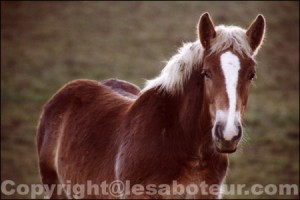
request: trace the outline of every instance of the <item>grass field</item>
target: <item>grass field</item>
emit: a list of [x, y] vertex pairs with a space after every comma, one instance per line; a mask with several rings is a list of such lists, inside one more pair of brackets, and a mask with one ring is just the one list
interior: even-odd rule
[[[258, 77], [252, 87], [245, 122], [247, 139], [238, 152], [230, 156], [230, 170], [225, 182], [247, 184], [250, 188], [252, 184], [299, 184], [299, 38], [299, 2], [270, 1], [266, 2], [71, 2], [1, 2], [1, 182], [8, 179], [20, 184], [40, 183], [37, 164], [35, 141], [35, 133], [39, 115], [43, 105], [56, 90], [69, 81], [80, 78], [100, 80], [115, 77], [129, 81], [142, 87], [146, 79], [151, 79], [159, 73], [163, 66], [163, 61], [168, 59], [183, 42], [195, 40], [195, 27], [200, 15], [206, 11], [210, 12], [215, 24], [235, 24], [246, 28], [259, 12], [265, 15], [267, 22], [266, 42], [257, 57], [258, 65]], [[243, 196], [226, 195], [225, 198], [269, 198], [273, 199], [296, 198], [300, 196], [277, 195], [268, 195], [255, 196], [251, 195]], [[1, 193], [1, 198], [28, 198], [28, 196], [6, 196]]]

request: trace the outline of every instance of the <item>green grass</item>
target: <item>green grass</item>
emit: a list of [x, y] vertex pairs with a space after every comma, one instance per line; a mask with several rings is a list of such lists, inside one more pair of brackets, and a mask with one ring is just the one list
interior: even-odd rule
[[[299, 184], [299, 56], [299, 15], [299, 2], [50, 2], [1, 2], [1, 182], [7, 179], [13, 180], [17, 183], [39, 183], [35, 141], [36, 126], [42, 106], [58, 88], [72, 79], [85, 78], [99, 80], [115, 77], [132, 82], [142, 87], [145, 81], [157, 75], [163, 67], [163, 61], [173, 55], [182, 42], [195, 40], [195, 26], [201, 14], [206, 11], [210, 12], [215, 24], [235, 24], [246, 28], [259, 12], [265, 15], [267, 22], [266, 41], [258, 56], [258, 76], [251, 90], [245, 122], [247, 140], [236, 154], [230, 156], [230, 170], [226, 179], [226, 183], [240, 183], [249, 185], [257, 183], [266, 184], [272, 183], [277, 184], [284, 183]], [[226, 198], [298, 198], [298, 196], [232, 196], [226, 196]], [[1, 193], [1, 198], [24, 198], [24, 196], [6, 196]]]

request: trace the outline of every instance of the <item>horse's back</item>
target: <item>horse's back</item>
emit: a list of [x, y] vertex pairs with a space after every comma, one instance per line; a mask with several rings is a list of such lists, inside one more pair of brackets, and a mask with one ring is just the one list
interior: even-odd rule
[[[69, 83], [64, 86], [53, 95], [45, 106], [39, 122], [37, 137], [37, 142], [40, 168], [43, 182], [47, 184], [53, 184], [61, 181], [60, 175], [63, 179], [70, 180], [72, 179], [78, 182], [89, 179], [88, 175], [100, 179], [103, 175], [110, 175], [113, 180], [114, 155], [117, 151], [117, 142], [118, 132], [117, 130], [121, 123], [122, 116], [125, 114], [132, 102], [130, 99], [121, 97], [97, 81], [85, 80], [77, 80]], [[73, 172], [77, 172], [77, 177], [70, 177]], [[86, 172], [87, 167], [90, 171]], [[102, 169], [99, 175], [99, 169]]]
[[[38, 131], [37, 144], [39, 151], [43, 140], [43, 136], [39, 132], [46, 128], [47, 123], [49, 129], [49, 125], [56, 125], [62, 118], [65, 113], [70, 109], [70, 111], [82, 108], [86, 111], [92, 103], [95, 108], [104, 104], [108, 110], [110, 106], [112, 110], [117, 105], [124, 106], [130, 104], [126, 99], [119, 98], [111, 91], [106, 88], [100, 83], [96, 81], [88, 80], [76, 80], [70, 82], [65, 85], [54, 94], [45, 105], [43, 111], [41, 115], [40, 120], [38, 127]], [[54, 119], [56, 123], [52, 123]]]
[[115, 79], [110, 79], [102, 81], [101, 82], [101, 83], [109, 88], [113, 91], [123, 96], [135, 99], [139, 95], [140, 91], [141, 91], [139, 87], [129, 82], [123, 80]]

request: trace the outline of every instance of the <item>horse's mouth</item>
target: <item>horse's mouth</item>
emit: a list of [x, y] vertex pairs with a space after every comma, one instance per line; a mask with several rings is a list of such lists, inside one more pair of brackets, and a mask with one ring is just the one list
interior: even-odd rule
[[236, 152], [237, 148], [236, 147], [231, 149], [229, 148], [219, 148], [217, 145], [216, 148], [217, 152], [222, 153], [228, 153], [228, 154]]
[[219, 153], [232, 153], [236, 152], [236, 148], [234, 149], [219, 149], [218, 147], [216, 148]]

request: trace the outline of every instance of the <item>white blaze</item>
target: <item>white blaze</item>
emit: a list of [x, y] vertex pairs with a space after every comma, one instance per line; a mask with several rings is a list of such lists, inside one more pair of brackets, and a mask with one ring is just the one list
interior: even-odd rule
[[236, 110], [237, 91], [238, 77], [240, 66], [239, 58], [235, 55], [229, 51], [228, 51], [223, 54], [222, 54], [220, 58], [221, 62], [221, 68], [222, 68], [225, 80], [226, 88], [227, 93], [229, 101], [229, 107], [227, 113], [226, 111], [227, 117], [227, 121], [223, 132], [223, 136], [225, 140], [231, 140], [234, 136], [238, 135], [238, 131], [236, 125], [235, 127], [235, 122], [236, 120], [240, 121], [240, 115]]

